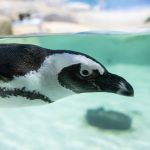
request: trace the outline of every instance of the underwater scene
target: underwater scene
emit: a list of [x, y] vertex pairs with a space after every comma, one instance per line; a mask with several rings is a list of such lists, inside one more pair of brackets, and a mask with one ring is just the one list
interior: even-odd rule
[[[83, 53], [92, 57], [105, 66], [106, 69], [113, 74], [117, 74], [127, 80], [132, 86], [134, 90], [134, 96], [126, 96], [115, 93], [105, 92], [82, 93], [64, 97], [59, 99], [52, 103], [45, 103], [42, 105], [38, 102], [33, 105], [24, 106], [25, 100], [21, 97], [12, 96], [11, 102], [8, 97], [0, 97], [0, 149], [5, 150], [51, 150], [49, 149], [58, 150], [134, 150], [150, 150], [150, 144], [149, 140], [150, 136], [150, 132], [149, 128], [150, 124], [150, 119], [149, 115], [150, 111], [149, 107], [150, 103], [150, 50], [150, 31], [146, 32], [84, 32], [73, 34], [45, 34], [37, 36], [29, 36], [4, 37], [0, 38], [0, 44], [9, 43], [31, 44], [54, 50], [71, 50], [77, 52]], [[36, 89], [37, 87], [34, 76], [30, 82], [32, 87]], [[17, 105], [12, 102], [17, 100], [21, 101]], [[55, 91], [59, 96], [61, 91]], [[52, 82], [47, 79], [46, 80], [47, 83]], [[24, 83], [19, 82], [20, 86], [24, 84]], [[49, 89], [45, 89], [42, 91], [49, 91]], [[8, 100], [7, 104], [4, 103]]]

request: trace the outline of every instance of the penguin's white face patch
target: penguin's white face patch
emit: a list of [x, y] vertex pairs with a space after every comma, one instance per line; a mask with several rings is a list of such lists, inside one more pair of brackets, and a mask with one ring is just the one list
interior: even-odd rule
[[55, 70], [58, 74], [64, 67], [70, 66], [74, 64], [79, 64], [80, 62], [81, 66], [81, 70], [85, 69], [86, 67], [86, 70], [89, 70], [89, 72], [92, 72], [92, 70], [98, 70], [101, 75], [105, 72], [105, 70], [101, 65], [87, 57], [83, 55], [79, 55], [67, 53], [62, 53], [64, 54], [60, 53], [62, 54], [55, 54], [51, 56], [47, 57], [46, 61], [44, 62], [47, 63], [49, 65], [53, 65], [53, 68], [55, 68]]

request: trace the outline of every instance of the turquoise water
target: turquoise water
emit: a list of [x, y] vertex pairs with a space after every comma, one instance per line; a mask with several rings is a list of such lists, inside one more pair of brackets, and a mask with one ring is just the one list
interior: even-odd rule
[[113, 32], [111, 33], [107, 32], [109, 33], [91, 34], [93, 33], [71, 34], [56, 34], [52, 35], [34, 36], [29, 36], [9, 38], [2, 38], [0, 39], [0, 43], [20, 43], [35, 44], [46, 48], [53, 49], [64, 49], [73, 50], [89, 54], [91, 56], [97, 59], [105, 65], [111, 65], [121, 63], [125, 64], [150, 65], [150, 53], [149, 49], [150, 45], [150, 33], [127, 33]]
[[[69, 34], [63, 35], [49, 35], [34, 37], [35, 36], [29, 37], [7, 38], [0, 39], [0, 43], [30, 43], [53, 49], [69, 49], [84, 52], [94, 57], [104, 64], [109, 71], [124, 77], [133, 85], [135, 92], [135, 97], [126, 97], [114, 94], [108, 93], [81, 94], [76, 96], [68, 97], [51, 104], [47, 105], [32, 107], [4, 108], [1, 108], [0, 113], [0, 149], [8, 149], [18, 150], [22, 149], [27, 150], [40, 150], [42, 149], [47, 150], [51, 149], [60, 150], [104, 150], [146, 150], [150, 149], [150, 145], [149, 141], [150, 135], [149, 127], [150, 123], [150, 119], [149, 115], [150, 111], [149, 107], [150, 103], [150, 83], [150, 66], [150, 50], [149, 52], [150, 44], [150, 33], [136, 34], [117, 34], [77, 34], [73, 35]], [[85, 119], [86, 111], [89, 109], [95, 109], [102, 106], [105, 108], [122, 112], [132, 117], [133, 121], [131, 129], [126, 131], [105, 130], [90, 126]]]

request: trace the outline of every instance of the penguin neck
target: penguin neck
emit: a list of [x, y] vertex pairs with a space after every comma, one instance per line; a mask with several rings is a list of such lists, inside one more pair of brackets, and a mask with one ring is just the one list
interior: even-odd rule
[[[35, 76], [39, 76], [39, 78], [38, 78], [40, 81], [41, 93], [43, 93], [47, 96], [53, 101], [55, 101], [59, 99], [63, 98], [76, 94], [76, 93], [71, 90], [68, 89], [64, 87], [59, 83], [58, 78], [58, 74], [62, 68], [67, 66], [68, 65], [64, 60], [61, 64], [60, 62], [58, 65], [56, 60], [60, 60], [62, 58], [55, 58], [56, 55], [55, 54], [53, 55], [49, 55], [44, 62], [40, 69], [36, 72]], [[59, 55], [61, 55], [60, 53]]]

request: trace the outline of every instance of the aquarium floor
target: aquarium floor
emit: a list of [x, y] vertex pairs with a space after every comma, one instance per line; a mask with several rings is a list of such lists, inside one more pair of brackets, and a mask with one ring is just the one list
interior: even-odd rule
[[[76, 150], [142, 150], [146, 150], [150, 149], [150, 144], [149, 140], [150, 136], [150, 116], [149, 118], [150, 110], [150, 67], [143, 66], [129, 65], [117, 64], [119, 65], [108, 66], [109, 70], [112, 72], [120, 75], [127, 79], [133, 86], [135, 91], [135, 97], [126, 97], [109, 93], [82, 94], [80, 95], [69, 97], [48, 105], [37, 106], [33, 107], [3, 108], [0, 108], [0, 149], [7, 150]], [[133, 118], [132, 128], [130, 130], [124, 131], [105, 130], [96, 128], [89, 125], [88, 124], [85, 119], [85, 115], [87, 110], [97, 108], [102, 106], [106, 108], [119, 111], [125, 113]]]

